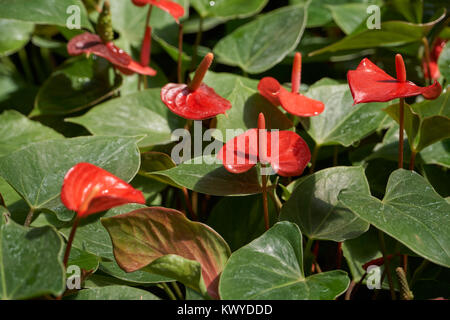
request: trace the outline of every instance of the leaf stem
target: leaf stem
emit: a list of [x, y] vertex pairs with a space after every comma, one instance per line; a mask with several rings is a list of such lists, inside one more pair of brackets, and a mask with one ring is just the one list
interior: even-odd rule
[[411, 155], [410, 159], [409, 170], [413, 171], [414, 169], [415, 164], [415, 160], [417, 153], [418, 152], [412, 151], [411, 150]]
[[388, 278], [389, 286], [392, 299], [392, 300], [396, 300], [396, 295], [394, 289], [393, 281], [392, 276], [390, 272], [390, 264], [386, 251], [386, 247], [385, 243], [384, 234], [381, 230], [378, 230], [378, 235], [380, 247], [382, 253], [385, 269], [386, 274]]
[[199, 22], [199, 27], [197, 32], [195, 41], [193, 49], [191, 64], [191, 71], [193, 71], [196, 65], [197, 58], [198, 54], [198, 46], [200, 45], [202, 37], [203, 27], [203, 19], [204, 18], [200, 17]]
[[29, 213], [28, 213], [25, 221], [24, 224], [25, 227], [29, 227], [32, 221], [34, 213], [34, 209], [32, 208], [30, 208]]
[[314, 173], [316, 163], [318, 154], [320, 147], [320, 146], [316, 144], [314, 148], [312, 153], [311, 160], [310, 174]]
[[173, 300], [177, 300], [177, 299], [173, 292], [165, 282], [161, 283], [161, 285], [163, 289], [172, 301]]
[[63, 262], [65, 268], [67, 268], [68, 259], [69, 259], [70, 252], [75, 234], [80, 220], [79, 216], [77, 215], [73, 223], [72, 227], [68, 240], [65, 251]]
[[172, 282], [171, 283], [171, 284], [174, 289], [177, 296], [179, 300], [184, 300], [184, 297], [179, 286], [178, 285], [176, 281]]
[[277, 213], [279, 216], [282, 206], [282, 204], [276, 193], [276, 185], [268, 194], [274, 203], [275, 205], [276, 211], [277, 209]]
[[[425, 82], [426, 85], [429, 85], [432, 81], [431, 69], [430, 62], [430, 51], [428, 39], [425, 37], [423, 37], [422, 40], [424, 47], [425, 66], [426, 70], [425, 69], [423, 70]], [[428, 74], [428, 77], [425, 76], [425, 70]]]
[[417, 267], [414, 273], [410, 282], [411, 287], [413, 287], [418, 278], [426, 267], [428, 266], [429, 262], [428, 260], [424, 259], [421, 264]]
[[404, 98], [400, 98], [399, 109], [399, 145], [398, 164], [398, 168], [403, 168], [403, 163], [404, 143]]

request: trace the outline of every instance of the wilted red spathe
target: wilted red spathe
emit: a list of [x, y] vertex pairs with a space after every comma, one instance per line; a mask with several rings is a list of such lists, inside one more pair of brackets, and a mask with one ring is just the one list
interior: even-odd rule
[[78, 217], [82, 217], [128, 203], [138, 203], [145, 204], [145, 199], [141, 191], [135, 189], [130, 185], [107, 171], [89, 163], [78, 163], [66, 173], [61, 191], [61, 201], [68, 209], [77, 212]]
[[438, 97], [442, 90], [441, 85], [436, 80], [432, 85], [425, 87], [420, 87], [409, 81], [406, 81], [406, 74], [403, 60], [399, 54], [396, 57], [397, 79], [393, 78], [366, 58], [361, 61], [356, 70], [349, 71], [347, 75], [348, 83], [354, 100], [354, 104], [372, 102], [386, 102], [398, 98], [404, 98], [418, 95], [422, 95], [427, 99], [434, 99]]
[[261, 79], [258, 85], [258, 89], [261, 95], [274, 105], [277, 106], [281, 105], [288, 113], [298, 116], [306, 117], [315, 116], [323, 112], [324, 108], [324, 104], [320, 101], [309, 98], [299, 93], [301, 78], [301, 55], [298, 51], [295, 55], [292, 70], [291, 80], [292, 86], [291, 93], [287, 90], [275, 79], [271, 77], [266, 77]]
[[167, 12], [175, 19], [178, 24], [179, 22], [179, 18], [181, 18], [184, 14], [184, 7], [177, 3], [172, 1], [166, 0], [132, 0], [133, 4], [137, 6], [153, 5]]
[[82, 54], [94, 54], [104, 58], [111, 62], [115, 66], [123, 73], [127, 75], [134, 73], [137, 73], [150, 76], [156, 75], [156, 71], [148, 66], [142, 65], [135, 61], [125, 52], [121, 49], [117, 47], [111, 42], [103, 43], [101, 38], [98, 35], [87, 32], [76, 36], [69, 41], [67, 45], [67, 50], [70, 55], [74, 56]]
[[208, 53], [199, 66], [192, 81], [189, 85], [173, 83], [169, 83], [161, 89], [161, 99], [168, 108], [174, 113], [186, 119], [195, 120], [202, 120], [214, 117], [220, 114], [225, 114], [226, 110], [231, 109], [231, 103], [217, 94], [214, 90], [202, 82], [203, 79], [214, 57], [212, 53]]
[[[222, 162], [226, 170], [233, 173], [242, 173], [247, 171], [256, 165], [256, 162], [263, 163], [269, 163], [277, 174], [283, 176], [296, 176], [302, 174], [311, 158], [311, 154], [308, 146], [304, 140], [297, 134], [291, 131], [284, 131], [270, 132], [265, 129], [265, 119], [261, 112], [258, 119], [258, 129], [249, 129], [244, 133], [228, 141], [221, 149], [217, 156]], [[277, 139], [278, 141], [275, 140], [272, 147], [272, 139]]]

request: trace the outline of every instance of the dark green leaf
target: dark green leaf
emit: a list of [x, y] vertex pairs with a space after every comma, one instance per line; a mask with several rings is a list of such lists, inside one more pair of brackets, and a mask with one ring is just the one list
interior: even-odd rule
[[85, 289], [79, 291], [74, 295], [68, 296], [67, 300], [68, 299], [73, 300], [159, 300], [161, 299], [149, 292], [144, 290], [127, 286], [114, 285], [108, 286], [95, 288]]
[[104, 59], [93, 56], [89, 59], [83, 58], [76, 58], [66, 63], [58, 70], [53, 73], [41, 87], [36, 98], [35, 106], [30, 116], [35, 116], [47, 114], [66, 114], [75, 112], [90, 107], [111, 96], [120, 86], [122, 82], [122, 77], [110, 72], [110, 64]]
[[39, 24], [53, 25], [66, 26], [69, 18], [73, 13], [67, 13], [69, 7], [74, 6], [78, 7], [80, 16], [80, 27], [85, 28], [92, 29], [91, 25], [88, 18], [87, 13], [82, 1], [78, 0], [35, 0], [31, 1], [27, 0], [0, 0], [0, 8], [3, 8], [0, 12], [0, 18], [11, 19], [31, 22]]
[[341, 202], [360, 217], [399, 241], [419, 255], [437, 264], [450, 267], [450, 204], [436, 193], [429, 183], [415, 172], [399, 169], [390, 174], [385, 196], [382, 201], [369, 195], [350, 191], [345, 191], [338, 197]]
[[287, 220], [296, 223], [308, 238], [324, 240], [331, 240], [339, 242], [357, 237], [368, 230], [369, 224], [363, 220], [359, 219], [356, 215], [339, 203], [337, 198], [339, 193], [343, 190], [349, 190], [361, 192], [363, 194], [370, 195], [369, 186], [362, 167], [335, 167], [322, 170], [306, 177], [302, 179], [296, 184], [293, 192], [289, 199], [283, 206], [279, 220]]
[[85, 114], [79, 117], [69, 119], [68, 121], [82, 125], [95, 135], [122, 136], [144, 136], [138, 145], [143, 148], [159, 144], [166, 144], [172, 141], [172, 133], [175, 129], [184, 127], [185, 120], [173, 114], [162, 102], [160, 96], [160, 89], [148, 89], [123, 97], [110, 100], [97, 106]]
[[63, 138], [64, 137], [52, 129], [44, 126], [38, 122], [30, 120], [19, 112], [12, 110], [8, 110], [0, 114], [0, 157], [6, 155], [31, 143], [34, 142], [46, 140]]
[[[34, 29], [34, 25], [33, 23], [21, 21], [4, 19], [0, 19], [0, 28], [2, 31], [0, 34], [0, 56], [4, 56], [9, 55], [19, 50], [27, 44]], [[2, 10], [4, 9], [2, 6]]]
[[228, 262], [222, 275], [220, 283], [220, 292], [222, 299], [248, 300], [253, 299], [276, 300], [282, 299], [287, 300], [330, 300], [334, 299], [345, 291], [349, 284], [349, 279], [345, 272], [338, 270], [320, 273], [305, 278], [303, 267], [302, 235], [299, 229], [295, 224], [286, 221], [278, 223], [261, 236], [246, 246], [233, 253]]
[[320, 115], [308, 118], [301, 118], [300, 120], [308, 133], [319, 146], [328, 145], [340, 144], [344, 146], [349, 146], [354, 143], [359, 141], [377, 130], [385, 117], [385, 115], [381, 110], [385, 103], [372, 103], [353, 105], [353, 100], [349, 88], [347, 84], [330, 84], [327, 79], [323, 79], [311, 86], [306, 95], [311, 98], [321, 101], [325, 104], [325, 110]]
[[18, 192], [33, 210], [49, 210], [56, 213], [61, 220], [70, 220], [73, 216], [73, 212], [67, 210], [60, 200], [60, 191], [65, 174], [71, 167], [80, 162], [88, 162], [101, 167], [126, 181], [130, 181], [137, 172], [140, 164], [140, 158], [136, 144], [137, 138], [115, 137], [80, 137], [71, 139], [51, 140], [33, 143], [4, 157], [0, 158], [0, 175]]
[[307, 5], [296, 5], [275, 10], [259, 17], [255, 20], [239, 28], [218, 42], [214, 48], [220, 62], [233, 66], [238, 66], [248, 73], [260, 73], [269, 69], [278, 63], [291, 51], [297, 46], [303, 33], [306, 23], [306, 11]]
[[48, 226], [46, 227], [30, 229], [19, 225], [7, 217], [5, 208], [0, 207], [0, 299], [6, 300], [15, 299], [24, 299], [36, 297], [47, 294], [59, 295], [65, 290], [65, 273], [62, 261], [63, 242], [61, 238], [53, 228]]

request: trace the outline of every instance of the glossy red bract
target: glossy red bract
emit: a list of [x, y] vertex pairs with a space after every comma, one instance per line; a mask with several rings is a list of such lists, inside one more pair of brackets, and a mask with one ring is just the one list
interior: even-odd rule
[[184, 7], [177, 3], [172, 1], [166, 0], [132, 0], [133, 4], [137, 6], [144, 6], [148, 4], [153, 5], [169, 13], [177, 22], [178, 24], [180, 18], [184, 15]]
[[107, 210], [114, 207], [129, 203], [138, 203], [145, 204], [145, 199], [141, 191], [135, 189], [130, 185], [107, 171], [92, 164], [88, 163], [79, 163], [70, 169], [65, 175], [61, 192], [61, 201], [67, 208], [76, 212], [79, 217], [84, 217], [88, 215]]
[[125, 52], [121, 49], [117, 47], [111, 42], [106, 44], [102, 42], [101, 38], [98, 35], [87, 32], [78, 35], [71, 39], [67, 45], [67, 50], [70, 55], [74, 56], [82, 54], [94, 54], [108, 60], [122, 72], [127, 75], [135, 73], [151, 76], [156, 75], [156, 71], [148, 66], [144, 66], [135, 61]]
[[320, 101], [309, 98], [299, 93], [294, 93], [287, 90], [275, 79], [271, 77], [266, 77], [261, 79], [258, 85], [258, 90], [262, 96], [263, 96], [275, 106], [279, 106], [279, 105], [289, 113], [297, 116], [306, 117], [316, 116], [324, 111], [324, 104]]
[[422, 95], [427, 99], [434, 99], [438, 97], [442, 90], [441, 85], [436, 80], [432, 85], [425, 87], [420, 87], [409, 81], [401, 82], [389, 75], [366, 58], [361, 61], [356, 70], [352, 70], [347, 73], [347, 77], [352, 96], [354, 100], [354, 104], [372, 102], [386, 102], [398, 98], [404, 98], [418, 95]]
[[[277, 174], [283, 176], [294, 176], [301, 175], [312, 157], [308, 146], [304, 140], [297, 134], [291, 131], [283, 131], [271, 132], [266, 130], [250, 129], [244, 133], [228, 141], [222, 148], [217, 156], [222, 162], [226, 170], [233, 173], [242, 173], [248, 171], [258, 162], [265, 163], [269, 163]], [[267, 152], [262, 148], [258, 149], [258, 140], [264, 140], [258, 137], [258, 132], [265, 137], [267, 148]], [[272, 139], [277, 139], [278, 143], [274, 141], [272, 146]]]
[[214, 117], [220, 114], [225, 114], [226, 111], [231, 108], [231, 103], [217, 94], [212, 88], [202, 83], [197, 90], [193, 91], [185, 84], [168, 83], [161, 90], [161, 99], [172, 112], [184, 118], [194, 120], [202, 120]]

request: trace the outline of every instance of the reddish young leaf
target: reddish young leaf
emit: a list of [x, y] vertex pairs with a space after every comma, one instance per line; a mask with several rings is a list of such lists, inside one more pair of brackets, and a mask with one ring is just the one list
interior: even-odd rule
[[94, 54], [104, 58], [111, 62], [119, 70], [125, 74], [128, 75], [136, 72], [145, 75], [152, 76], [156, 75], [156, 71], [148, 66], [143, 66], [134, 60], [125, 52], [121, 49], [117, 47], [111, 42], [105, 44], [98, 35], [87, 32], [78, 35], [71, 39], [67, 45], [67, 50], [70, 55], [74, 56], [82, 54]]
[[214, 117], [220, 114], [225, 114], [226, 110], [231, 109], [231, 103], [217, 94], [213, 89], [201, 82], [202, 81], [213, 59], [213, 53], [208, 53], [199, 66], [192, 81], [189, 85], [184, 84], [168, 83], [161, 90], [161, 99], [166, 106], [174, 113], [184, 118], [194, 120], [202, 120]]
[[[434, 99], [438, 97], [442, 90], [441, 85], [436, 81], [431, 85], [427, 87], [420, 87], [409, 81], [401, 81], [390, 76], [368, 59], [364, 58], [356, 69], [348, 72], [347, 77], [350, 89], [354, 100], [354, 104], [372, 102], [386, 102], [398, 98], [403, 98], [422, 94], [427, 99]], [[397, 71], [399, 66], [397, 62]]]
[[315, 116], [323, 112], [324, 108], [324, 104], [321, 102], [307, 97], [299, 93], [301, 78], [301, 56], [298, 52], [295, 54], [291, 77], [292, 91], [290, 92], [283, 87], [281, 85], [277, 80], [271, 77], [265, 77], [261, 79], [258, 85], [258, 89], [261, 95], [274, 105], [277, 106], [281, 105], [288, 113], [298, 116], [307, 117]]
[[226, 170], [233, 173], [242, 173], [247, 171], [258, 163], [270, 163], [275, 172], [282, 176], [296, 176], [302, 174], [308, 163], [311, 157], [310, 151], [305, 141], [297, 134], [291, 131], [277, 131], [269, 132], [261, 125], [258, 126], [262, 129], [249, 129], [244, 133], [230, 140], [222, 147], [217, 156], [222, 162]]
[[61, 201], [68, 209], [77, 212], [78, 217], [82, 217], [128, 203], [138, 203], [145, 204], [145, 199], [141, 191], [136, 190], [131, 186], [122, 180], [107, 171], [89, 163], [79, 163], [70, 169], [65, 175], [61, 192]]
[[[219, 277], [230, 254], [230, 249], [221, 236], [208, 226], [202, 223], [189, 221], [180, 211], [161, 207], [151, 207], [135, 210], [128, 213], [101, 219], [102, 223], [109, 233], [113, 243], [114, 255], [119, 266], [128, 273], [144, 268], [158, 259], [168, 255], [176, 255], [199, 263], [201, 267], [201, 274], [208, 294], [215, 299], [219, 299], [218, 287]], [[202, 286], [196, 283], [194, 275], [174, 265], [181, 273], [174, 274], [176, 279], [186, 283], [184, 284]]]
[[148, 4], [153, 5], [167, 12], [175, 19], [178, 24], [179, 22], [179, 18], [181, 18], [184, 14], [184, 7], [177, 3], [172, 1], [166, 0], [132, 0], [133, 4], [137, 6], [144, 6]]

